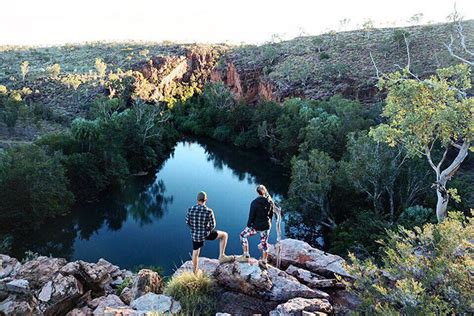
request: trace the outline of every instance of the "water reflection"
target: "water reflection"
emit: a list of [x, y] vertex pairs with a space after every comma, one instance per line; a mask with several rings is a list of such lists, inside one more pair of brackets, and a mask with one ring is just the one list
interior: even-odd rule
[[[20, 259], [27, 249], [45, 255], [93, 261], [103, 257], [128, 269], [138, 264], [164, 266], [167, 272], [189, 256], [189, 232], [184, 223], [184, 212], [195, 201], [195, 193], [204, 188], [210, 195], [209, 203], [216, 213], [218, 228], [228, 231], [233, 238], [229, 242], [230, 253], [240, 251], [238, 234], [245, 224], [250, 201], [255, 197], [254, 187], [258, 183], [266, 183], [274, 197], [281, 198], [287, 190], [287, 178], [281, 174], [281, 168], [270, 163], [262, 153], [249, 151], [241, 151], [231, 146], [226, 146], [213, 141], [192, 139], [178, 144], [176, 150], [154, 174], [129, 179], [121, 190], [96, 203], [77, 205], [71, 213], [66, 216], [49, 221], [37, 229], [20, 228], [8, 233], [13, 236], [12, 255]], [[203, 255], [213, 255], [218, 245], [216, 243], [205, 247]]]

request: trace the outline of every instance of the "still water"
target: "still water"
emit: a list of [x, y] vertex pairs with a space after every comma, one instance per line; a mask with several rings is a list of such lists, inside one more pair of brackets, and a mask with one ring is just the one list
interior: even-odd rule
[[[273, 164], [262, 154], [255, 152], [244, 152], [232, 147], [205, 140], [196, 140], [179, 141], [170, 156], [155, 173], [147, 176], [131, 178], [120, 192], [115, 193], [100, 202], [78, 207], [68, 216], [50, 221], [37, 232], [23, 238], [19, 245], [15, 241], [14, 251], [19, 258], [27, 248], [41, 254], [65, 257], [71, 260], [79, 259], [93, 262], [103, 258], [123, 268], [131, 269], [139, 265], [148, 265], [161, 266], [164, 270], [165, 274], [169, 274], [184, 261], [189, 260], [192, 247], [189, 231], [185, 223], [186, 209], [195, 203], [197, 193], [202, 189], [208, 193], [208, 206], [214, 210], [218, 229], [229, 232], [227, 254], [241, 254], [239, 234], [246, 224], [250, 203], [256, 196], [255, 188], [258, 183], [264, 183], [277, 201], [287, 190], [288, 179], [281, 174], [281, 169]], [[218, 252], [218, 241], [207, 241], [202, 251], [202, 256], [216, 257]], [[251, 254], [258, 257], [258, 236], [250, 239]], [[275, 225], [273, 225], [269, 243], [274, 243], [276, 239]]]

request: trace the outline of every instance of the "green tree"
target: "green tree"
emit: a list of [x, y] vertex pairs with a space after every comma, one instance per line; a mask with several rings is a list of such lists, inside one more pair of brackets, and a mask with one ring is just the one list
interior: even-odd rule
[[436, 224], [429, 223], [411, 230], [401, 227], [396, 231], [388, 231], [388, 236], [382, 247], [381, 266], [376, 265], [371, 259], [359, 260], [354, 255], [350, 255], [352, 263], [346, 266], [348, 272], [354, 277], [353, 282], [345, 282], [348, 290], [356, 294], [363, 301], [358, 310], [364, 313], [386, 315], [431, 315], [470, 314], [474, 312], [472, 305], [472, 279], [474, 226], [471, 218], [463, 219], [462, 214], [453, 212], [443, 222]]
[[375, 212], [380, 212], [384, 209], [382, 201], [384, 193], [388, 196], [390, 209], [390, 220], [393, 224], [395, 217], [395, 213], [396, 185], [401, 173], [402, 167], [405, 161], [404, 156], [404, 152], [401, 146], [394, 148], [390, 148], [386, 143], [374, 141], [366, 132], [361, 132], [357, 134], [350, 134], [348, 138], [348, 147], [345, 160], [340, 162], [341, 169], [349, 183], [359, 192], [366, 194], [371, 201]]
[[18, 225], [18, 222], [27, 222], [33, 224], [40, 223], [46, 218], [64, 214], [68, 212], [73, 200], [73, 194], [67, 190], [68, 181], [65, 175], [65, 171], [61, 163], [60, 156], [56, 155], [49, 157], [41, 147], [34, 145], [26, 145], [12, 148], [5, 151], [0, 157], [0, 201], [0, 220], [8, 225]]
[[[387, 142], [390, 146], [403, 145], [409, 156], [425, 156], [436, 175], [436, 181], [434, 185], [437, 191], [437, 199], [436, 212], [438, 220], [442, 221], [447, 215], [447, 208], [450, 195], [455, 195], [447, 187], [447, 183], [453, 177], [468, 154], [469, 150], [474, 150], [471, 146], [474, 136], [474, 99], [468, 96], [466, 91], [471, 88], [471, 71], [468, 65], [462, 64], [438, 70], [437, 74], [423, 80], [409, 77], [408, 70], [393, 73], [380, 80], [379, 87], [388, 90], [383, 116], [387, 118], [388, 122], [380, 125], [371, 131], [372, 136], [379, 140]], [[452, 149], [458, 150], [456, 156], [449, 164], [445, 165]], [[441, 148], [443, 153], [435, 162], [436, 148]]]
[[288, 203], [291, 208], [303, 212], [314, 212], [316, 216], [320, 218], [322, 224], [332, 228], [336, 225], [330, 211], [328, 195], [332, 187], [336, 171], [336, 163], [329, 155], [324, 152], [316, 150], [312, 150], [309, 154], [307, 159], [300, 159], [295, 157], [292, 161], [291, 174], [291, 181], [289, 189], [289, 194]]

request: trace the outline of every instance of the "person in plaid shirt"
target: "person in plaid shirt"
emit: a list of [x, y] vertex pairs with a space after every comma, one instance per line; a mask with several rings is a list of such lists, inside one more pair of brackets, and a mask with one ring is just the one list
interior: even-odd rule
[[192, 261], [194, 269], [194, 273], [198, 273], [199, 270], [198, 265], [198, 259], [201, 247], [203, 246], [205, 240], [220, 240], [220, 245], [219, 262], [222, 263], [228, 262], [234, 260], [233, 256], [229, 256], [225, 255], [225, 251], [229, 234], [223, 231], [216, 230], [216, 223], [213, 210], [206, 205], [207, 199], [207, 194], [202, 191], [197, 194], [197, 204], [189, 208], [186, 217], [186, 224], [190, 227], [193, 246]]

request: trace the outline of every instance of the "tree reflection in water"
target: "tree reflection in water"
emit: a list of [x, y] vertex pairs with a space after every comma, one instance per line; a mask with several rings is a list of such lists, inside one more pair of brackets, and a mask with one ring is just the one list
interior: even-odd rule
[[[71, 213], [63, 217], [52, 219], [37, 227], [19, 227], [15, 231], [5, 232], [13, 237], [13, 241], [11, 255], [21, 259], [28, 249], [43, 255], [49, 255], [71, 259], [74, 255], [74, 245], [77, 240], [89, 241], [96, 235], [104, 234], [104, 230], [113, 231], [120, 231], [128, 220], [132, 220], [141, 227], [147, 227], [163, 217], [168, 211], [174, 200], [173, 195], [167, 195], [165, 182], [156, 176], [163, 165], [155, 171], [146, 176], [131, 177], [120, 190], [111, 193], [99, 202], [76, 205]], [[257, 151], [239, 150], [235, 147], [204, 139], [189, 139], [190, 144], [197, 143], [204, 148], [207, 160], [214, 166], [217, 173], [228, 167], [236, 178], [249, 184], [264, 183], [269, 187], [272, 195], [282, 199], [288, 188], [288, 179], [283, 173], [283, 168], [271, 163], [266, 154]], [[172, 153], [170, 159], [175, 158]]]

